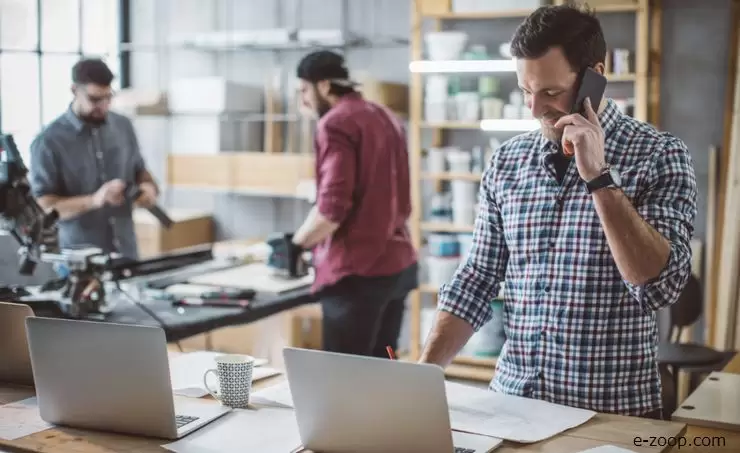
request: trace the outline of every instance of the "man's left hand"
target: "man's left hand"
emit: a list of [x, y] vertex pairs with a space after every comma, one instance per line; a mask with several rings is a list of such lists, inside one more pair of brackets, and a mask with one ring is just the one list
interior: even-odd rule
[[144, 182], [139, 185], [141, 194], [137, 200], [137, 204], [144, 207], [150, 207], [155, 205], [157, 201], [157, 190], [153, 183], [149, 182]]
[[596, 113], [591, 106], [590, 99], [586, 98], [584, 105], [586, 117], [578, 113], [562, 116], [553, 127], [563, 128], [562, 142], [563, 148], [567, 154], [575, 155], [578, 172], [583, 180], [588, 181], [600, 175], [605, 166], [605, 155], [604, 151], [605, 143], [604, 131], [601, 127]]

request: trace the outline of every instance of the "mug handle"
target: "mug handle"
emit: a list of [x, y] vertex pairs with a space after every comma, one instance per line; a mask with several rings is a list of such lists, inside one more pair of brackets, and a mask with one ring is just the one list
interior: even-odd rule
[[222, 399], [218, 396], [217, 392], [209, 387], [207, 380], [209, 373], [212, 373], [218, 377], [217, 370], [213, 369], [209, 369], [204, 373], [203, 380], [204, 386], [205, 388], [212, 397], [219, 401]]

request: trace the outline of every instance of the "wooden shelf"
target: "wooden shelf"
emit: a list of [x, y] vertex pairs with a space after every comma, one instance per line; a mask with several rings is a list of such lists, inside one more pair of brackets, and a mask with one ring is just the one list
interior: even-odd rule
[[629, 73], [625, 74], [607, 74], [608, 81], [615, 82], [633, 82], [637, 80], [637, 74], [633, 73]]
[[473, 366], [478, 367], [496, 367], [497, 357], [484, 357], [462, 356], [457, 356], [453, 361], [453, 363], [463, 365]]
[[461, 180], [474, 181], [476, 182], [481, 180], [481, 174], [473, 173], [442, 172], [444, 173], [424, 173], [422, 176], [423, 179], [432, 180]]
[[489, 383], [493, 378], [496, 370], [492, 367], [486, 367], [457, 364], [453, 363], [445, 368], [445, 375], [449, 378], [468, 380]]
[[591, 8], [597, 13], [617, 13], [640, 12], [642, 7], [637, 3], [632, 4], [603, 5], [592, 6]]
[[468, 226], [466, 225], [457, 225], [449, 223], [427, 222], [421, 223], [421, 229], [425, 231], [441, 232], [458, 233], [471, 233], [475, 230], [473, 225]]
[[422, 17], [437, 19], [449, 19], [472, 20], [481, 20], [503, 18], [522, 18], [527, 16], [535, 10], [527, 8], [525, 9], [517, 9], [482, 12], [462, 12], [464, 13], [452, 12], [428, 13]]

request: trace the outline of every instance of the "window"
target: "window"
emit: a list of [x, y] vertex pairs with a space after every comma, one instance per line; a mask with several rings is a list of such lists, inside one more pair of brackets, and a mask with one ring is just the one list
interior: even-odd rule
[[102, 57], [116, 75], [113, 88], [120, 88], [121, 68], [119, 39], [120, 19], [119, 7], [122, 0], [0, 0], [0, 131], [5, 134], [12, 134], [26, 164], [29, 165], [29, 151], [30, 143], [43, 127], [64, 112], [71, 100], [71, 68], [83, 56]]

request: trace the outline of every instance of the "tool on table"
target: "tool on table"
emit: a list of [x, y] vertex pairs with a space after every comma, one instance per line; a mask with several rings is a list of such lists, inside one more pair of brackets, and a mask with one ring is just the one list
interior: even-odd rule
[[268, 258], [267, 265], [275, 270], [276, 274], [292, 278], [299, 278], [308, 275], [309, 263], [303, 256], [303, 249], [293, 243], [293, 233], [276, 233], [267, 239], [267, 243], [271, 248], [271, 252]]
[[[164, 210], [158, 205], [156, 205], [146, 208], [160, 223], [164, 228], [169, 229], [174, 223]], [[141, 189], [136, 185], [129, 185], [126, 189], [125, 195], [127, 200], [133, 202], [139, 198], [142, 194]]]

